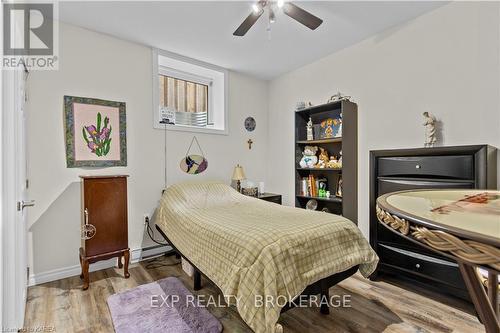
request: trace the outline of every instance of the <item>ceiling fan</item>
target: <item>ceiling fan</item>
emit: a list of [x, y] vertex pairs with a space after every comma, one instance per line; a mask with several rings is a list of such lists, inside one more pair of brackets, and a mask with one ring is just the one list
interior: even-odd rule
[[312, 30], [314, 30], [322, 24], [323, 20], [310, 13], [290, 2], [285, 2], [284, 0], [272, 1], [260, 0], [252, 6], [253, 11], [233, 33], [234, 36], [244, 36], [248, 31], [264, 13], [266, 8], [268, 9], [269, 23], [274, 23], [276, 18], [275, 13], [276, 10], [282, 10], [284, 14], [294, 19]]

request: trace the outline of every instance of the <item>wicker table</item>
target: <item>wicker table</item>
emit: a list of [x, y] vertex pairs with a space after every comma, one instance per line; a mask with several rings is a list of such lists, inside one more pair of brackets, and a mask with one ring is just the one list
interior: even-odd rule
[[[380, 223], [405, 238], [457, 261], [462, 275], [480, 320], [485, 326], [487, 333], [500, 333], [498, 302], [498, 276], [500, 272], [500, 191], [474, 190], [415, 190], [390, 193], [377, 198], [377, 216]], [[487, 288], [486, 292], [478, 273], [479, 266], [488, 272]]]

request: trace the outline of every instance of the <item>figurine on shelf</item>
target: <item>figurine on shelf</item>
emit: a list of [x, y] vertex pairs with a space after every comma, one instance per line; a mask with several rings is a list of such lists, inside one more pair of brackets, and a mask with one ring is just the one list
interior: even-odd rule
[[351, 98], [351, 96], [349, 96], [342, 94], [339, 90], [337, 93], [331, 96], [327, 103], [336, 102], [344, 100], [350, 100]]
[[338, 159], [335, 155], [331, 155], [330, 158], [330, 159], [327, 164], [327, 168], [334, 169], [341, 169], [342, 167], [341, 157], [339, 158]]
[[334, 169], [337, 164], [338, 161], [337, 160], [335, 156], [336, 155], [331, 155], [329, 160], [327, 164], [327, 168], [332, 169]]
[[303, 153], [302, 151], [303, 156], [300, 161], [299, 164], [301, 168], [314, 168], [318, 161], [318, 157], [316, 155], [318, 148], [317, 146], [306, 146], [305, 145]]
[[328, 198], [330, 198], [331, 194], [330, 191], [326, 191], [325, 197]]
[[436, 118], [431, 114], [427, 112], [423, 112], [424, 121], [423, 126], [425, 126], [425, 140], [424, 147], [433, 147], [435, 144], [437, 140], [436, 133]]
[[334, 194], [338, 197], [342, 197], [343, 187], [343, 182], [342, 177], [340, 174], [337, 180], [336, 193]]
[[322, 179], [318, 181], [320, 182], [319, 183], [318, 196], [322, 198], [326, 198], [327, 188], [327, 184], [326, 179]]
[[307, 129], [306, 127], [307, 133], [307, 140], [314, 140], [313, 133], [313, 126], [311, 117], [309, 117], [309, 121], [307, 123]]
[[318, 162], [315, 167], [318, 168], [324, 168], [326, 167], [328, 162], [329, 162], [329, 158], [327, 150], [321, 147], [319, 147], [320, 153]]
[[[342, 137], [342, 115], [339, 115], [339, 117], [334, 119], [334, 137], [336, 137], [337, 138]], [[336, 132], [335, 130], [336, 128]]]

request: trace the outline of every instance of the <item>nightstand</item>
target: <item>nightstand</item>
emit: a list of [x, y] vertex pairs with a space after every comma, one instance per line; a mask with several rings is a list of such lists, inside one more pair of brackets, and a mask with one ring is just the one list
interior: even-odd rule
[[282, 197], [280, 194], [268, 193], [263, 193], [258, 196], [259, 200], [260, 199], [271, 202], [276, 203], [281, 205], [282, 203]]

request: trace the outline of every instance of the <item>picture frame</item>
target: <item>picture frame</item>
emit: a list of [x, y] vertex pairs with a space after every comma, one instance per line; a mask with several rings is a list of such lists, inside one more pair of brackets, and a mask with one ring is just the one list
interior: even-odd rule
[[320, 139], [323, 139], [338, 138], [342, 136], [342, 120], [341, 116], [336, 118], [328, 118], [324, 120], [320, 123]]
[[254, 197], [258, 197], [258, 187], [244, 187], [240, 190], [242, 191], [241, 193], [248, 196]]
[[126, 166], [127, 162], [126, 127], [126, 103], [92, 98], [71, 96], [64, 96], [64, 117], [66, 152], [66, 162], [68, 168], [83, 167], [103, 167]]

